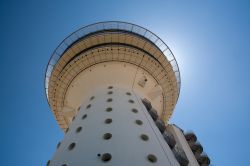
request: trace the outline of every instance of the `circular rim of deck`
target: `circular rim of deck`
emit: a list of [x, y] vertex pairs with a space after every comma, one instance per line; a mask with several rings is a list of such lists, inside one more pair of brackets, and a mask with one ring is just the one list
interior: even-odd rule
[[51, 74], [54, 68], [54, 67], [67, 49], [73, 44], [80, 39], [90, 34], [105, 30], [121, 30], [133, 33], [145, 38], [146, 39], [154, 44], [165, 56], [171, 65], [173, 70], [174, 71], [177, 82], [178, 94], [177, 100], [178, 100], [180, 91], [181, 82], [180, 73], [179, 69], [178, 64], [172, 52], [168, 46], [156, 35], [152, 32], [138, 25], [126, 22], [116, 21], [108, 21], [104, 22], [99, 22], [92, 24], [86, 26], [79, 29], [72, 33], [62, 41], [52, 54], [46, 68], [45, 79], [45, 89], [46, 97], [49, 104], [48, 91], [48, 90], [50, 79]]

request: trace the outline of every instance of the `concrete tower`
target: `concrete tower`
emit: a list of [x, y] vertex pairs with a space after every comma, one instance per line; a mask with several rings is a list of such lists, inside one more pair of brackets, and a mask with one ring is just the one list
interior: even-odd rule
[[[177, 63], [169, 47], [158, 37], [153, 33], [148, 30], [137, 25], [123, 22], [100, 22], [82, 28], [76, 31], [69, 36], [57, 47], [52, 56], [47, 67], [45, 85], [48, 102], [55, 117], [59, 125], [65, 133], [64, 138], [58, 144], [55, 154], [47, 164], [49, 166], [96, 166], [100, 165], [115, 166], [142, 166], [161, 165], [167, 166], [190, 165], [198, 165], [198, 161], [187, 142], [183, 146], [181, 139], [186, 139], [184, 134], [176, 127], [172, 125], [167, 125], [167, 121], [171, 116], [179, 95], [180, 89], [180, 75]], [[186, 147], [190, 151], [184, 151]]]

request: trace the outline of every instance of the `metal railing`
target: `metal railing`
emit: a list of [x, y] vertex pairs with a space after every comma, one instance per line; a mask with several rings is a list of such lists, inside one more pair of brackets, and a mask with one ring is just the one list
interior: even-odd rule
[[170, 63], [174, 71], [177, 82], [178, 92], [178, 97], [180, 92], [181, 81], [179, 69], [177, 62], [172, 52], [166, 44], [156, 35], [152, 32], [140, 26], [133, 24], [125, 22], [115, 21], [110, 21], [106, 22], [100, 22], [83, 27], [77, 30], [64, 39], [55, 50], [52, 55], [47, 66], [45, 77], [45, 89], [48, 100], [48, 90], [50, 77], [54, 67], [64, 53], [73, 43], [87, 35], [100, 31], [107, 30], [121, 30], [134, 33], [143, 37], [147, 39], [156, 45], [162, 52]]

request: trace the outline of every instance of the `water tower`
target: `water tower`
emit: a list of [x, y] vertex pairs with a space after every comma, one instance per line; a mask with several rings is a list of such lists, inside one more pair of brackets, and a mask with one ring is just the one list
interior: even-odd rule
[[100, 22], [82, 28], [74, 32], [61, 42], [54, 52], [47, 66], [45, 85], [47, 99], [56, 120], [61, 129], [65, 132], [64, 138], [58, 143], [56, 151], [52, 159], [46, 163], [50, 166], [96, 166], [100, 165], [115, 166], [126, 166], [131, 165], [140, 166], [163, 165], [168, 166], [182, 165], [178, 155], [182, 158], [185, 165], [189, 163], [185, 155], [181, 155], [176, 147], [176, 141], [170, 131], [167, 130], [167, 123], [172, 114], [178, 98], [180, 90], [180, 75], [177, 63], [170, 49], [160, 38], [150, 31], [142, 27], [130, 23], [120, 22]]

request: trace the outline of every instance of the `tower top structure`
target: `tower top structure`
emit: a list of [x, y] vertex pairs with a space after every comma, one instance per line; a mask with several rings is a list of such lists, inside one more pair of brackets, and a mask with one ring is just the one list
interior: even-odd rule
[[179, 96], [181, 80], [178, 65], [173, 54], [167, 45], [156, 35], [150, 31], [140, 26], [130, 23], [113, 21], [101, 22], [89, 25], [79, 29], [71, 34], [61, 42], [52, 55], [47, 66], [45, 78], [45, 89], [48, 102], [59, 125], [64, 131], [68, 128], [74, 116], [79, 109], [81, 102], [95, 90], [103, 86], [114, 85], [124, 88], [129, 88], [138, 95], [149, 100], [157, 111], [160, 118], [166, 122], [171, 116]]

